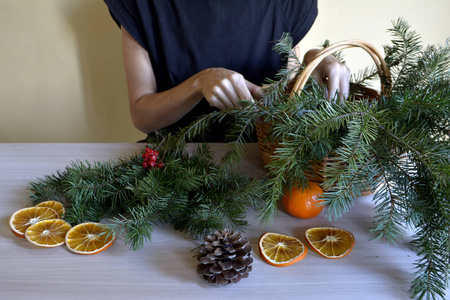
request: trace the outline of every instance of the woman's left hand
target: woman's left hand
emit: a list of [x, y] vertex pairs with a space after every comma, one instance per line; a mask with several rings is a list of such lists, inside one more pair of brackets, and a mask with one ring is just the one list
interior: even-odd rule
[[[338, 95], [341, 100], [347, 98], [349, 93], [350, 69], [345, 65], [340, 62], [334, 56], [330, 55], [322, 60], [313, 72], [311, 76], [313, 76], [319, 84], [327, 85], [326, 98], [330, 101]], [[305, 65], [309, 63], [320, 51], [319, 49], [311, 49], [306, 53], [304, 57], [304, 61]]]

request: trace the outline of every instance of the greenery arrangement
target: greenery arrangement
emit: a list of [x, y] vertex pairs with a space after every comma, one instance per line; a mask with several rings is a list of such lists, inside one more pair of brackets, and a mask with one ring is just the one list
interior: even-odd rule
[[385, 59], [391, 74], [391, 81], [378, 77], [377, 70], [368, 68], [352, 79], [352, 85], [357, 91], [377, 80], [388, 86], [389, 93], [380, 96], [376, 101], [352, 96], [344, 102], [335, 99], [329, 103], [324, 97], [324, 90], [311, 80], [300, 93], [291, 98], [285, 92], [291, 76], [301, 73], [303, 67], [293, 52], [291, 39], [286, 35], [275, 47], [286, 58], [292, 58], [298, 62], [297, 68], [281, 70], [277, 79], [267, 86], [262, 101], [256, 102], [242, 101], [242, 109], [216, 112], [206, 116], [185, 130], [184, 135], [189, 137], [203, 133], [212, 121], [222, 121], [226, 115], [235, 118], [230, 130], [230, 147], [225, 159], [229, 164], [238, 161], [242, 154], [245, 138], [255, 130], [255, 124], [261, 120], [273, 124], [267, 141], [278, 141], [279, 145], [275, 150], [272, 161], [267, 165], [269, 174], [267, 183], [269, 196], [261, 209], [261, 221], [268, 222], [276, 209], [277, 201], [284, 192], [294, 186], [307, 186], [306, 172], [313, 164], [331, 156], [333, 160], [324, 171], [326, 178], [324, 182], [326, 213], [329, 218], [340, 218], [353, 206], [355, 198], [367, 189], [374, 193], [373, 200], [376, 204], [376, 213], [371, 232], [373, 239], [395, 243], [403, 234], [406, 228], [411, 227], [415, 232], [412, 242], [416, 247], [419, 258], [410, 291], [412, 297], [425, 298], [445, 297], [444, 292], [447, 285], [450, 266], [450, 145], [449, 141], [450, 125], [450, 46], [448, 40], [445, 45], [422, 47], [420, 36], [402, 18], [393, 23], [391, 45], [385, 46]]
[[[285, 191], [295, 186], [305, 186], [309, 183], [304, 173], [315, 163], [333, 155], [335, 161], [326, 169], [327, 178], [324, 182], [326, 213], [329, 218], [340, 218], [353, 206], [355, 198], [368, 188], [374, 193], [373, 200], [376, 204], [376, 214], [371, 233], [374, 239], [395, 243], [408, 226], [414, 229], [413, 243], [417, 248], [418, 258], [410, 293], [413, 298], [444, 298], [450, 267], [450, 142], [450, 45], [422, 47], [420, 36], [412, 30], [406, 21], [401, 19], [393, 23], [391, 45], [385, 46], [386, 60], [393, 77], [388, 94], [381, 96], [376, 100], [352, 97], [345, 101], [326, 101], [323, 88], [311, 79], [301, 93], [292, 98], [284, 93], [291, 79], [304, 69], [293, 52], [290, 36], [284, 36], [274, 48], [287, 58], [297, 59], [297, 67], [280, 69], [279, 76], [265, 87], [263, 99], [256, 102], [243, 101], [240, 109], [215, 112], [203, 117], [187, 128], [178, 136], [161, 135], [148, 146], [159, 152], [159, 158], [165, 165], [160, 168], [143, 167], [143, 152], [117, 161], [94, 163], [76, 161], [63, 170], [30, 183], [31, 200], [35, 204], [52, 198], [67, 203], [66, 220], [73, 224], [110, 218], [114, 220], [113, 228], [119, 233], [124, 233], [126, 242], [135, 250], [141, 248], [146, 240], [150, 240], [152, 229], [162, 222], [172, 224], [175, 229], [187, 232], [196, 238], [225, 228], [240, 230], [247, 225], [245, 217], [249, 208], [259, 210], [261, 223], [269, 222], [277, 208], [277, 202]], [[280, 142], [268, 167], [268, 177], [257, 179], [238, 174], [234, 168], [245, 152], [244, 142], [255, 130], [256, 124], [261, 120], [272, 123], [272, 129], [268, 139]], [[217, 163], [207, 144], [199, 146], [191, 153], [186, 152], [186, 140], [205, 133], [211, 122], [227, 122], [231, 116], [233, 120], [229, 128], [229, 152]], [[352, 85], [357, 91], [379, 79], [376, 70], [368, 68], [352, 79]]]
[[65, 203], [66, 209], [64, 219], [70, 223], [77, 224], [89, 221], [97, 222], [104, 219], [109, 219], [113, 221], [110, 226], [119, 235], [123, 233], [125, 241], [134, 251], [140, 249], [146, 241], [150, 241], [152, 229], [162, 223], [172, 224], [175, 229], [188, 233], [194, 237], [200, 237], [213, 232], [219, 228], [229, 228], [241, 230], [248, 224], [245, 218], [248, 210], [252, 208], [258, 209], [260, 199], [264, 199], [265, 189], [264, 179], [255, 179], [238, 173], [228, 166], [215, 162], [213, 153], [207, 144], [199, 145], [190, 153], [173, 137], [169, 136], [151, 144], [165, 166], [150, 168], [144, 165], [145, 149], [140, 153], [113, 161], [95, 163], [75, 161], [65, 169], [31, 182], [29, 188], [31, 192], [30, 200], [35, 204], [51, 199]]

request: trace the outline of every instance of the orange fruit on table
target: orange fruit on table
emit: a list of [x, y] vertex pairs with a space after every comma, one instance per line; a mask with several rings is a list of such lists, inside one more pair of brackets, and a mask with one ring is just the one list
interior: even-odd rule
[[48, 200], [50, 201], [44, 201], [34, 206], [39, 207], [48, 207], [54, 209], [58, 214], [61, 218], [64, 215], [65, 211], [63, 204], [61, 202], [52, 200]]
[[17, 211], [11, 216], [9, 224], [14, 234], [21, 237], [25, 237], [25, 232], [27, 228], [36, 223], [43, 220], [54, 219], [60, 218], [56, 211], [50, 208], [46, 207], [30, 207], [28, 208], [24, 208]]
[[67, 232], [65, 240], [67, 248], [74, 253], [86, 255], [95, 254], [103, 251], [110, 247], [113, 243], [115, 238], [114, 232], [101, 223], [87, 222], [89, 223], [85, 223], [79, 224], [73, 227]]
[[336, 259], [344, 257], [352, 251], [355, 241], [354, 237], [352, 233], [346, 230], [332, 227], [315, 227], [307, 230], [305, 235], [307, 242], [311, 247], [315, 251], [322, 256], [332, 259]]
[[291, 265], [301, 260], [306, 256], [308, 251], [304, 244], [298, 239], [294, 237], [282, 234], [269, 232], [264, 234], [260, 237], [258, 245], [259, 247], [261, 257], [264, 261], [273, 266], [282, 267]]
[[46, 220], [40, 221], [31, 226], [26, 230], [25, 235], [26, 239], [35, 245], [43, 247], [55, 247], [63, 245], [65, 242], [65, 238], [66, 234], [71, 227], [69, 223], [61, 219], [52, 219], [50, 220]]
[[283, 197], [283, 205], [288, 213], [293, 216], [299, 218], [303, 219], [307, 219], [315, 217], [321, 213], [323, 209], [323, 205], [319, 205], [324, 201], [320, 199], [323, 194], [323, 191], [319, 185], [313, 182], [309, 182], [307, 188], [294, 188], [286, 193]]

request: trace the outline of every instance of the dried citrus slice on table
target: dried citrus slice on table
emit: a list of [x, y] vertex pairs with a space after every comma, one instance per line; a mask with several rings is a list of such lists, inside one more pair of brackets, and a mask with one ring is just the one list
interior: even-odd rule
[[57, 212], [60, 217], [64, 215], [65, 211], [63, 204], [60, 202], [52, 200], [48, 200], [50, 201], [44, 201], [34, 206], [39, 207], [48, 207], [53, 209]]
[[114, 232], [108, 228], [103, 224], [90, 222], [77, 225], [73, 227], [67, 232], [66, 237], [66, 245], [70, 251], [74, 252], [74, 253], [87, 255], [91, 254], [95, 254], [103, 251], [112, 245], [114, 241], [115, 237]]
[[268, 232], [261, 236], [258, 243], [261, 257], [264, 261], [273, 266], [282, 267], [286, 266], [291, 265], [301, 260], [305, 257], [307, 253], [307, 249], [303, 243], [298, 239], [294, 237], [282, 234]]
[[341, 258], [349, 254], [353, 248], [355, 241], [354, 237], [352, 233], [346, 230], [341, 229], [332, 227], [315, 227], [307, 230], [305, 236], [308, 243], [316, 252], [323, 256], [327, 258], [334, 259]]
[[43, 220], [54, 219], [60, 218], [56, 211], [50, 208], [46, 207], [30, 207], [28, 208], [24, 208], [17, 211], [11, 216], [9, 224], [14, 234], [21, 237], [25, 237], [25, 232], [27, 228], [36, 223]]
[[61, 219], [53, 219], [47, 220], [40, 221], [31, 226], [26, 230], [25, 235], [26, 239], [35, 245], [43, 247], [56, 247], [61, 245], [65, 243], [65, 238], [66, 234], [71, 227], [71, 225], [65, 221]]

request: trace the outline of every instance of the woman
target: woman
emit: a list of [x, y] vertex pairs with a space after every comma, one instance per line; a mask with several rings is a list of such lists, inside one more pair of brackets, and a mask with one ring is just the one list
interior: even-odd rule
[[[240, 99], [250, 100], [262, 93], [260, 87], [268, 78], [272, 78], [282, 66], [281, 58], [272, 48], [285, 32], [292, 36], [296, 52], [299, 48], [299, 43], [309, 30], [317, 15], [317, 0], [105, 0], [112, 16], [121, 28], [123, 53], [128, 89], [130, 109], [134, 125], [146, 134], [162, 128], [175, 132], [188, 125], [198, 117], [215, 109], [235, 108]], [[348, 93], [349, 70], [330, 55], [319, 65], [314, 76], [321, 81], [327, 79], [330, 98], [338, 91], [342, 98]], [[223, 141], [223, 130], [216, 125], [207, 141]], [[305, 62], [311, 59], [318, 50], [314, 48], [305, 55]]]

